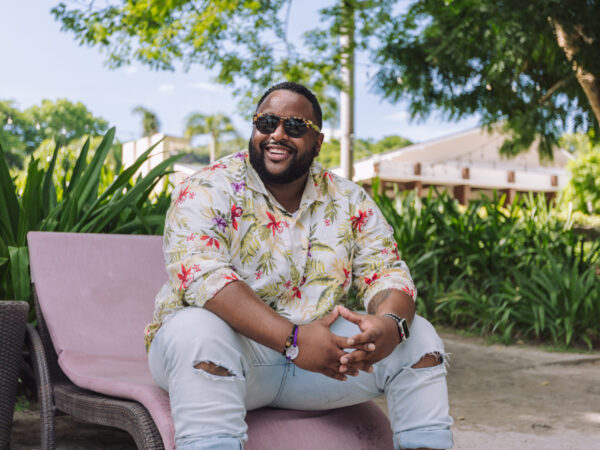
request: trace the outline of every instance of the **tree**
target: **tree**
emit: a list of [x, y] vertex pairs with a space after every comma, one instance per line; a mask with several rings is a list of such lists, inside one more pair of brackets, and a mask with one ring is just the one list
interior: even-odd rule
[[500, 151], [511, 156], [527, 148], [538, 138], [541, 156], [551, 158], [557, 141], [565, 131], [586, 131], [599, 138], [600, 104], [600, 2], [578, 0], [574, 1], [546, 0], [492, 2], [485, 0], [428, 0], [413, 3], [405, 14], [384, 25], [384, 45], [379, 49], [377, 59], [382, 66], [376, 77], [377, 89], [386, 97], [394, 101], [408, 98], [412, 115], [422, 117], [437, 109], [444, 111], [451, 120], [472, 114], [481, 114], [483, 124], [490, 126], [501, 121], [513, 136], [505, 142]]
[[6, 150], [7, 159], [11, 167], [21, 168], [25, 157], [39, 147], [45, 139], [61, 139], [63, 143], [67, 144], [84, 136], [99, 136], [108, 130], [108, 123], [103, 119], [95, 116], [80, 102], [74, 103], [66, 99], [57, 99], [56, 101], [42, 100], [40, 105], [34, 105], [23, 111], [18, 110], [11, 101], [0, 101], [0, 124], [4, 124], [0, 129], [0, 140]]
[[[357, 160], [369, 157], [377, 154], [399, 149], [413, 143], [410, 140], [396, 135], [387, 136], [378, 141], [374, 142], [370, 139], [357, 139], [355, 149], [355, 159]], [[336, 139], [332, 139], [331, 141], [323, 143], [321, 149], [318, 160], [324, 166], [328, 168], [340, 166], [340, 142]]]
[[300, 49], [288, 40], [287, 28], [294, 17], [290, 13], [293, 0], [250, 1], [246, 0], [181, 0], [177, 2], [118, 0], [106, 6], [98, 6], [94, 2], [74, 4], [59, 3], [52, 11], [54, 17], [62, 22], [62, 29], [73, 32], [80, 43], [98, 47], [107, 53], [107, 62], [110, 67], [118, 67], [136, 61], [155, 69], [174, 70], [176, 62], [182, 62], [185, 68], [198, 64], [217, 71], [216, 81], [226, 84], [240, 83], [234, 92], [241, 97], [241, 109], [247, 114], [267, 87], [282, 79], [300, 82], [310, 87], [321, 100], [325, 120], [331, 120], [337, 112], [338, 102], [334, 94], [341, 93], [341, 125], [344, 132], [342, 146], [346, 151], [344, 165], [351, 169], [351, 150], [354, 137], [353, 119], [354, 83], [354, 50], [370, 50], [375, 36], [381, 24], [391, 20], [391, 12], [397, 0], [336, 0], [319, 10], [321, 26], [305, 32]]
[[141, 116], [142, 120], [142, 136], [150, 136], [154, 134], [159, 132], [160, 126], [160, 122], [156, 113], [143, 106], [136, 106], [132, 111], [133, 113]]
[[210, 137], [209, 147], [210, 151], [210, 163], [213, 164], [219, 151], [219, 141], [221, 136], [226, 135], [232, 135], [234, 138], [239, 136], [229, 117], [220, 113], [213, 115], [207, 115], [200, 113], [192, 113], [187, 117], [185, 128], [185, 136], [191, 139], [196, 136], [208, 134]]
[[573, 152], [576, 157], [574, 160], [569, 161], [568, 168], [570, 175], [569, 182], [565, 188], [563, 200], [566, 202], [572, 202], [574, 211], [579, 211], [585, 214], [600, 214], [600, 145], [593, 145], [587, 136], [580, 134], [562, 136], [561, 144]]

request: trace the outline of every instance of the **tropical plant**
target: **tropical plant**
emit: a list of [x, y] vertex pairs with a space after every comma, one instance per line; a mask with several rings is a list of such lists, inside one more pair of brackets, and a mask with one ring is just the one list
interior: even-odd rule
[[193, 113], [187, 116], [184, 135], [188, 138], [192, 139], [197, 136], [202, 135], [209, 135], [210, 139], [209, 143], [210, 159], [210, 164], [214, 163], [218, 155], [221, 136], [229, 135], [235, 138], [240, 137], [232, 123], [231, 119], [227, 116], [220, 113], [212, 115], [208, 115], [201, 113]]
[[[89, 162], [87, 157], [90, 150], [90, 139], [86, 140], [72, 169], [68, 168], [66, 172], [70, 174], [70, 178], [61, 180], [62, 190], [58, 189], [53, 180], [56, 164], [61, 147], [56, 144], [48, 169], [43, 170], [39, 160], [33, 157], [29, 163], [24, 189], [20, 194], [11, 178], [2, 147], [0, 145], [0, 299], [30, 300], [29, 259], [26, 238], [28, 232], [33, 230], [99, 233], [131, 233], [158, 234], [162, 233], [164, 217], [170, 201], [166, 188], [156, 197], [152, 197], [153, 187], [169, 172], [169, 168], [180, 156], [172, 156], [155, 167], [145, 176], [136, 176], [137, 171], [147, 159], [153, 147], [144, 152], [132, 165], [115, 174], [110, 174], [104, 163], [110, 152], [116, 129], [111, 128], [99, 144]], [[104, 190], [99, 190], [102, 177], [107, 177], [113, 181]]]
[[56, 101], [42, 100], [40, 105], [34, 105], [22, 111], [16, 108], [11, 101], [0, 101], [0, 140], [5, 146], [5, 154], [9, 167], [16, 168], [22, 168], [25, 158], [38, 148], [44, 140], [60, 139], [66, 144], [86, 136], [100, 136], [108, 130], [108, 123], [103, 119], [95, 116], [80, 102], [74, 103], [66, 99], [57, 99]]
[[374, 198], [394, 230], [394, 234], [403, 258], [407, 261], [419, 290], [417, 312], [435, 322], [444, 323], [486, 334], [494, 333], [508, 343], [518, 337], [548, 340], [562, 346], [585, 343], [589, 346], [600, 344], [600, 326], [588, 317], [600, 314], [600, 243], [574, 232], [570, 218], [565, 222], [561, 213], [543, 197], [525, 196], [510, 205], [504, 205], [505, 197], [483, 198], [464, 207], [445, 192], [439, 193], [431, 190], [426, 198], [419, 198], [415, 192], [402, 193], [392, 199], [378, 194], [375, 182]]
[[142, 136], [150, 136], [154, 134], [159, 132], [160, 128], [160, 122], [156, 113], [145, 107], [140, 105], [135, 107], [132, 111], [133, 113], [141, 116], [142, 122]]

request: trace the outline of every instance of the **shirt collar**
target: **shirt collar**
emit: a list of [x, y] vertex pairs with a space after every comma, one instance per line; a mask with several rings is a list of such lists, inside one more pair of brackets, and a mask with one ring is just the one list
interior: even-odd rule
[[[325, 194], [327, 191], [325, 176], [325, 172], [322, 165], [314, 160], [310, 168], [300, 205], [300, 211], [315, 201], [326, 201]], [[254, 169], [248, 158], [245, 159], [247, 169], [246, 180], [246, 187], [264, 195], [274, 200], [273, 196], [270, 194], [258, 174]]]

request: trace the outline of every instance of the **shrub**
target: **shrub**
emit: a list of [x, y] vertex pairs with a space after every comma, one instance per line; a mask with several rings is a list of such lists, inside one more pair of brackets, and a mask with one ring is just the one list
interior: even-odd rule
[[464, 207], [446, 193], [437, 193], [431, 190], [426, 198], [421, 199], [413, 192], [399, 194], [392, 199], [378, 195], [376, 182], [374, 198], [394, 230], [395, 237], [419, 290], [417, 312], [435, 322], [448, 324], [483, 333], [496, 333], [507, 343], [518, 337], [544, 339], [563, 346], [581, 342], [591, 346], [600, 336], [600, 326], [594, 318], [600, 317], [600, 283], [598, 278], [600, 244], [574, 232], [571, 220], [567, 220], [542, 196], [521, 197], [511, 205], [504, 205], [505, 197], [478, 200]]
[[[105, 167], [105, 161], [110, 151], [116, 130], [112, 128], [105, 135], [89, 161], [90, 139], [86, 140], [73, 167], [62, 168], [65, 174], [70, 174], [69, 179], [64, 178], [59, 181], [60, 189], [53, 182], [60, 146], [56, 144], [48, 169], [43, 171], [39, 159], [32, 158], [29, 163], [24, 187], [20, 193], [10, 175], [4, 152], [0, 145], [0, 299], [30, 300], [31, 295], [29, 269], [29, 258], [26, 239], [27, 232], [36, 230], [99, 233], [129, 233], [162, 234], [164, 216], [171, 200], [166, 188], [157, 196], [152, 195], [154, 187], [164, 176], [170, 173], [169, 168], [180, 156], [173, 156], [158, 165], [145, 176], [134, 177], [141, 165], [146, 161], [154, 147], [149, 149], [137, 159], [135, 163], [116, 174]], [[113, 181], [103, 190], [101, 179]]]

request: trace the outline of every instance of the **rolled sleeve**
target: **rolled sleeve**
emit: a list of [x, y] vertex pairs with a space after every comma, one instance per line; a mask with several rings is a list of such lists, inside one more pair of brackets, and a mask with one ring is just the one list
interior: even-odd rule
[[353, 270], [354, 286], [366, 309], [374, 296], [383, 290], [396, 289], [406, 293], [414, 300], [416, 300], [417, 292], [407, 265], [400, 257], [396, 242], [393, 237], [393, 231], [372, 199], [368, 197], [360, 203], [355, 217], [363, 217], [362, 227], [355, 226], [356, 237]]
[[228, 196], [220, 194], [212, 196], [209, 188], [189, 180], [177, 189], [173, 195], [174, 200], [168, 213], [165, 225], [164, 244], [165, 261], [171, 287], [184, 304], [202, 307], [217, 293], [228, 284], [240, 278], [231, 264], [230, 249], [231, 234]]

